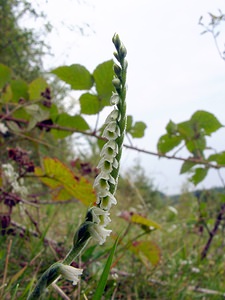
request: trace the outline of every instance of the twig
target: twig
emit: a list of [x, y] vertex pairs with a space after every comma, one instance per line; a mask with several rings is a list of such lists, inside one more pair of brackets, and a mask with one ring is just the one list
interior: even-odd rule
[[201, 259], [204, 259], [206, 257], [210, 247], [213, 239], [217, 232], [218, 228], [220, 224], [223, 219], [223, 215], [225, 214], [225, 204], [223, 204], [217, 216], [215, 221], [214, 228], [210, 231], [210, 235], [208, 240], [204, 248], [201, 253]]
[[[152, 151], [142, 149], [130, 145], [124, 144], [123, 146], [128, 149], [132, 150], [146, 154], [159, 157], [159, 158], [163, 157], [164, 158], [182, 161], [185, 162], [189, 161], [198, 164], [204, 165], [207, 167], [217, 169], [224, 168], [225, 166], [224, 164], [218, 164], [212, 163], [206, 160], [199, 158], [190, 157], [188, 158], [179, 157], [174, 155], [169, 155]], [[74, 133], [79, 133], [87, 136], [94, 137], [98, 139], [105, 140], [105, 139], [98, 135], [94, 132], [90, 132], [79, 130], [72, 128], [68, 127], [64, 127], [56, 124], [46, 124], [40, 122], [36, 124], [36, 127], [39, 127], [49, 129], [53, 129], [66, 131]], [[20, 122], [24, 124], [28, 124], [28, 121], [22, 119], [14, 118], [10, 116], [5, 118], [7, 120], [16, 122]], [[25, 136], [24, 137], [32, 140], [33, 139], [31, 137]], [[44, 142], [37, 140], [33, 140], [34, 141], [44, 143]], [[50, 147], [52, 147], [48, 144], [45, 144]], [[1, 113], [0, 115], [0, 119], [2, 117]]]
[[51, 285], [52, 285], [52, 286], [55, 290], [62, 298], [62, 299], [67, 300], [71, 300], [63, 291], [57, 284], [53, 282]]

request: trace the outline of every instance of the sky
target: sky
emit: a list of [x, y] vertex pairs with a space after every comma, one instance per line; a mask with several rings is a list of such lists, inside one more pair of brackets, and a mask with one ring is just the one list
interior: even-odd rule
[[[207, 24], [209, 12], [217, 14], [219, 9], [225, 12], [224, 1], [220, 0], [156, 0], [141, 0], [137, 1], [129, 0], [83, 0], [45, 1], [38, 1], [42, 10], [46, 12], [48, 18], [54, 29], [48, 38], [48, 42], [52, 49], [54, 56], [45, 58], [45, 66], [46, 70], [63, 65], [78, 63], [84, 65], [91, 71], [101, 62], [111, 59], [114, 50], [111, 39], [115, 31], [119, 34], [128, 51], [127, 59], [129, 64], [127, 82], [128, 86], [127, 101], [127, 113], [133, 116], [135, 121], [144, 121], [148, 126], [144, 138], [133, 140], [133, 145], [139, 148], [152, 151], [156, 151], [157, 142], [160, 136], [164, 134], [167, 123], [172, 120], [176, 123], [188, 120], [196, 110], [205, 110], [215, 114], [221, 123], [224, 124], [225, 96], [225, 62], [220, 58], [211, 34], [200, 35], [203, 29], [198, 23], [200, 16], [203, 16], [203, 20]], [[153, 179], [154, 184], [159, 190], [168, 194], [175, 194], [180, 192], [183, 187], [187, 187], [187, 175], [179, 175], [181, 165], [179, 161], [169, 160], [135, 152], [130, 150], [124, 150], [122, 165], [122, 170], [127, 170], [137, 159], [145, 169], [148, 176]], [[208, 139], [208, 145], [219, 151], [224, 150], [224, 137], [225, 129], [223, 128]], [[222, 185], [217, 172], [211, 170], [207, 179], [196, 188], [208, 188]], [[223, 50], [225, 39], [223, 27], [218, 40], [220, 49]], [[187, 152], [182, 152], [180, 156], [187, 157]], [[193, 185], [188, 187], [193, 190]], [[222, 175], [225, 179], [225, 171]]]

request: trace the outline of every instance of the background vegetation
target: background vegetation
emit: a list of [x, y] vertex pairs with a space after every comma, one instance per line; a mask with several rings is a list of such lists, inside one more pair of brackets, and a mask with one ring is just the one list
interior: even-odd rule
[[[81, 65], [61, 66], [51, 71], [51, 76], [42, 76], [42, 57], [49, 49], [42, 34], [19, 27], [19, 20], [29, 13], [36, 18], [42, 18], [47, 32], [51, 27], [45, 20], [43, 14], [36, 13], [28, 1], [8, 1], [0, 0], [0, 133], [1, 171], [0, 192], [0, 242], [2, 246], [0, 250], [0, 299], [26, 299], [36, 280], [47, 267], [64, 256], [71, 242], [74, 231], [81, 221], [89, 204], [95, 202], [92, 184], [98, 172], [96, 168], [99, 151], [104, 142], [101, 137], [102, 128], [98, 123], [99, 114], [108, 106], [113, 89], [111, 82], [113, 76], [112, 59], [99, 64], [92, 73]], [[113, 210], [111, 227], [114, 233], [104, 246], [89, 245], [77, 264], [85, 270], [80, 285], [73, 287], [70, 282], [61, 281], [47, 290], [42, 299], [91, 299], [100, 277], [110, 250], [116, 238], [120, 235], [119, 241], [103, 299], [225, 299], [224, 272], [224, 260], [225, 200], [224, 189], [207, 190], [190, 193], [185, 189], [181, 195], [168, 197], [156, 189], [152, 180], [147, 177], [142, 167], [137, 163], [121, 177], [117, 196], [118, 204]], [[225, 151], [217, 153], [208, 151], [208, 137], [223, 126], [212, 113], [204, 111], [197, 111], [187, 120], [178, 124], [171, 121], [167, 124], [165, 133], [159, 138], [157, 156], [182, 160], [181, 173], [188, 173], [191, 181], [196, 185], [204, 179], [211, 168], [219, 170], [225, 166]], [[59, 99], [63, 98], [68, 89], [61, 91], [61, 81], [67, 84], [69, 89], [82, 91], [79, 98], [80, 114], [71, 115], [59, 105]], [[144, 137], [146, 125], [141, 121], [134, 121], [133, 116], [128, 116], [127, 133], [129, 140]], [[205, 28], [216, 40], [215, 27], [225, 19], [222, 13], [218, 16], [211, 15], [211, 23]], [[96, 123], [93, 129], [87, 122], [87, 115], [96, 116]], [[188, 157], [177, 157], [180, 148], [187, 148]], [[80, 146], [80, 139], [84, 139], [89, 146], [87, 153]], [[126, 144], [125, 147], [135, 150], [145, 151]]]

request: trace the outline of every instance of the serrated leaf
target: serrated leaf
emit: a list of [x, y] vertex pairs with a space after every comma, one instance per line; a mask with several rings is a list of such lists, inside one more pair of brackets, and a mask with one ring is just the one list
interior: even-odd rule
[[222, 152], [210, 155], [208, 159], [210, 161], [214, 161], [221, 165], [225, 165], [225, 151]]
[[99, 98], [103, 100], [107, 104], [105, 105], [110, 105], [109, 100], [111, 97], [112, 93], [114, 90], [113, 83], [112, 85], [112, 80], [114, 75], [113, 68], [113, 60], [109, 60], [97, 66], [93, 73], [94, 81], [95, 79], [96, 88], [98, 95]]
[[161, 136], [157, 144], [157, 148], [159, 153], [166, 153], [170, 151], [176, 147], [181, 143], [182, 139], [182, 137], [180, 136], [171, 136], [167, 134]]
[[131, 215], [130, 221], [133, 223], [139, 224], [142, 225], [149, 227], [152, 227], [156, 229], [160, 229], [162, 227], [159, 224], [153, 221], [138, 214], [135, 214], [135, 213]]
[[129, 249], [139, 257], [139, 258], [147, 268], [151, 267], [151, 263], [153, 266], [157, 266], [159, 264], [161, 257], [161, 251], [157, 244], [152, 241], [135, 241], [137, 242], [133, 242], [132, 246]]
[[10, 86], [11, 84], [12, 94], [12, 101], [14, 102], [18, 102], [20, 98], [28, 99], [28, 86], [26, 82], [23, 80], [19, 79], [17, 80], [12, 80]]
[[[91, 183], [87, 181], [85, 177], [75, 175], [67, 166], [57, 159], [46, 157], [43, 161], [43, 168], [35, 167], [35, 173], [43, 183], [50, 187], [53, 193], [53, 200], [67, 200], [70, 198], [74, 198], [82, 202], [84, 205], [89, 206], [96, 201], [96, 196]], [[65, 193], [62, 192], [65, 191]]]
[[28, 92], [29, 94], [29, 99], [32, 100], [36, 100], [41, 99], [41, 93], [45, 91], [45, 90], [48, 86], [47, 82], [42, 78], [38, 78], [34, 80], [29, 84]]
[[0, 89], [2, 89], [5, 85], [5, 84], [9, 83], [11, 76], [11, 72], [10, 68], [9, 68], [6, 66], [2, 64], [0, 64]]
[[[79, 115], [76, 115], [72, 116], [66, 113], [61, 113], [55, 120], [54, 122], [55, 124], [69, 129], [70, 128], [76, 130], [85, 131], [89, 129], [89, 126], [83, 117]], [[52, 131], [51, 131], [54, 137], [58, 139], [64, 138], [74, 133], [72, 132], [74, 131], [69, 131], [57, 129], [52, 129]]]
[[194, 113], [191, 118], [191, 121], [197, 123], [199, 127], [199, 128], [204, 129], [205, 134], [208, 135], [216, 131], [220, 128], [222, 127], [222, 125], [215, 116], [211, 113], [204, 111], [198, 111]]
[[190, 178], [190, 181], [195, 185], [196, 185], [202, 181], [203, 181], [207, 174], [208, 170], [208, 168], [196, 168], [195, 171], [194, 175]]
[[56, 75], [63, 81], [70, 85], [72, 89], [77, 90], [90, 90], [93, 85], [93, 78], [89, 71], [83, 66], [79, 64], [74, 64], [70, 66], [62, 66], [55, 69], [50, 72]]
[[131, 131], [129, 131], [133, 138], [142, 138], [144, 135], [145, 130], [147, 126], [146, 125], [144, 122], [140, 121], [136, 122], [135, 122], [134, 126], [129, 130]]
[[180, 174], [183, 174], [189, 171], [192, 167], [196, 165], [196, 163], [189, 161], [185, 161], [182, 165], [180, 172]]
[[79, 100], [81, 108], [81, 113], [84, 114], [91, 115], [96, 114], [101, 111], [106, 104], [105, 101], [99, 99], [97, 95], [94, 95], [89, 93], [85, 93], [84, 95], [83, 93], [79, 99]]

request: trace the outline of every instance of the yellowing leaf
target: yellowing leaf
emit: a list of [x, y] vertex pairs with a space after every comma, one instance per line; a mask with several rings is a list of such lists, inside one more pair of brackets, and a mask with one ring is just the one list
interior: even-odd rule
[[130, 248], [130, 249], [135, 255], [139, 257], [139, 258], [148, 269], [151, 265], [156, 266], [159, 264], [161, 257], [161, 251], [157, 244], [152, 241], [142, 241], [138, 242], [134, 242]]
[[41, 181], [52, 189], [53, 196], [54, 200], [67, 200], [72, 197], [76, 198], [78, 200], [87, 206], [89, 206], [95, 202], [96, 198], [95, 193], [90, 182], [85, 178], [81, 176], [76, 176], [67, 166], [57, 159], [46, 157], [43, 161], [43, 169], [36, 167], [35, 170], [35, 174], [39, 177]]
[[148, 227], [154, 227], [155, 229], [159, 229], [162, 227], [159, 224], [138, 214], [135, 214], [135, 213], [131, 215], [131, 217], [130, 221], [133, 223], [135, 223], [147, 226]]

